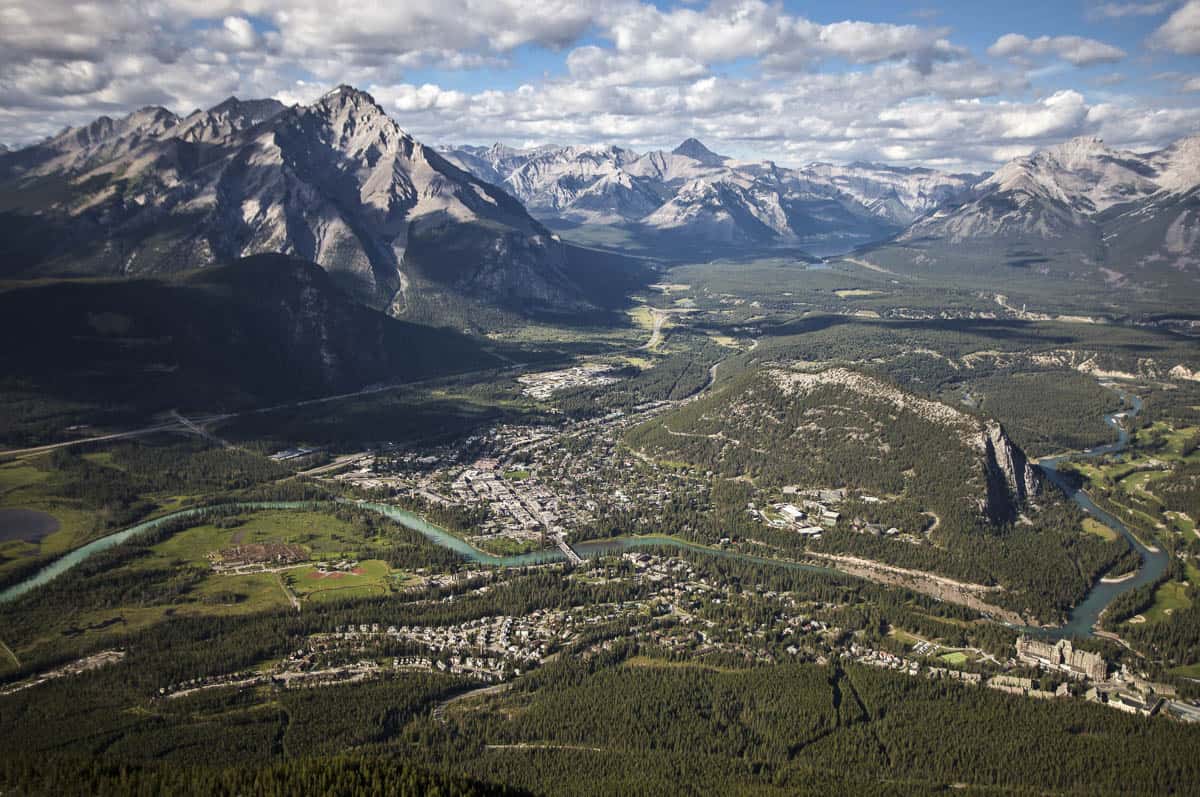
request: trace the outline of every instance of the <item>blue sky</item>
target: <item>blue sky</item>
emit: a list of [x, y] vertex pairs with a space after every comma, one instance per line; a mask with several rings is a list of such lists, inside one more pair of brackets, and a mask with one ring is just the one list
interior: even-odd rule
[[306, 103], [341, 82], [367, 89], [407, 130], [432, 143], [616, 144], [642, 150], [672, 145], [692, 134], [728, 155], [787, 163], [865, 159], [953, 168], [987, 166], [1079, 134], [1101, 136], [1113, 145], [1145, 150], [1200, 131], [1200, 0], [1009, 0], [1005, 2], [781, 2], [736, 0], [654, 3], [637, 0], [408, 0], [397, 4], [354, 0], [0, 0], [0, 141], [18, 146], [102, 114], [117, 115], [146, 104], [160, 104], [179, 112], [210, 106], [231, 94]]

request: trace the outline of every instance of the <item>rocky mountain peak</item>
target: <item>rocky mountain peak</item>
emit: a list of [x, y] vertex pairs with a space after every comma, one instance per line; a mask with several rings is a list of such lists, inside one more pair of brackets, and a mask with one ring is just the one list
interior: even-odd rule
[[1065, 168], [1072, 169], [1083, 167], [1099, 158], [1117, 154], [1106, 146], [1101, 138], [1093, 136], [1080, 136], [1041, 151], [1034, 156], [1048, 160], [1052, 160]]
[[384, 115], [384, 110], [369, 93], [345, 84], [343, 84], [323, 95], [312, 107], [338, 108], [351, 107], [357, 109], [368, 109]]
[[706, 165], [718, 166], [728, 159], [723, 156], [718, 155], [710, 150], [696, 138], [689, 137], [673, 150], [672, 154], [688, 157]]

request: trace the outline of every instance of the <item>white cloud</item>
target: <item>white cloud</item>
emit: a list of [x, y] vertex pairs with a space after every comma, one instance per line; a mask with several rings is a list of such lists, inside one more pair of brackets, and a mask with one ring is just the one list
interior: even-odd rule
[[997, 57], [1018, 58], [1033, 56], [1055, 56], [1077, 66], [1088, 66], [1100, 63], [1113, 63], [1124, 58], [1127, 54], [1118, 47], [1092, 39], [1075, 36], [1043, 36], [1033, 39], [1020, 34], [1010, 33], [1000, 37], [988, 49], [989, 54]]
[[375, 87], [372, 92], [377, 101], [388, 111], [404, 113], [421, 111], [450, 110], [461, 108], [467, 103], [467, 95], [453, 90], [444, 90], [435, 85], [426, 83], [420, 86], [405, 84], [383, 87]]
[[1026, 107], [1000, 113], [1001, 137], [1005, 139], [1035, 139], [1049, 137], [1067, 137], [1077, 134], [1088, 114], [1088, 108], [1083, 96], [1076, 91], [1067, 90], [1055, 93], [1033, 107]]
[[1182, 91], [1189, 92], [1200, 92], [1200, 76], [1186, 80], [1181, 87]]
[[1173, 13], [1151, 36], [1149, 41], [1155, 47], [1172, 51], [1184, 55], [1200, 55], [1200, 0], [1190, 0], [1185, 5]]
[[[612, 143], [643, 149], [668, 146], [695, 134], [729, 154], [793, 163], [811, 160], [890, 160], [963, 168], [990, 164], [1003, 153], [1028, 151], [1078, 133], [1101, 134], [1113, 145], [1160, 145], [1200, 127], [1193, 76], [1173, 75], [1172, 85], [1183, 88], [1164, 109], [1158, 92], [1136, 94], [1137, 73], [1129, 73], [1127, 97], [1103, 77], [1090, 84], [1069, 82], [1048, 97], [1031, 97], [1032, 85], [1071, 79], [1069, 64], [1085, 65], [1117, 60], [1125, 54], [1111, 45], [1079, 37], [1004, 36], [992, 46], [1005, 60], [979, 59], [939, 25], [847, 20], [822, 25], [769, 0], [721, 0], [655, 5], [643, 0], [550, 0], [536, 8], [523, 0], [411, 0], [390, 4], [327, 0], [0, 0], [0, 141], [23, 144], [70, 125], [156, 103], [184, 113], [233, 95], [309, 103], [339, 82], [367, 88], [403, 127], [427, 142]], [[552, 63], [542, 76], [506, 70], [530, 64], [529, 51]], [[1164, 26], [1163, 47], [1179, 37], [1177, 13]], [[467, 71], [450, 82], [425, 70]], [[527, 84], [509, 88], [512, 74], [522, 74]], [[1033, 58], [1056, 60], [1032, 67]]]
[[211, 45], [219, 51], [244, 51], [253, 49], [261, 44], [261, 39], [250, 22], [246, 18], [238, 16], [228, 16], [223, 19], [221, 26], [211, 30], [208, 39]]
[[590, 45], [576, 49], [567, 54], [566, 65], [572, 77], [585, 81], [592, 81], [609, 85], [679, 83], [705, 75], [708, 70], [704, 65], [690, 58], [678, 56], [662, 56], [652, 53], [644, 54], [620, 53]]
[[1104, 3], [1092, 9], [1089, 15], [1095, 18], [1109, 18], [1116, 19], [1134, 16], [1149, 16], [1162, 13], [1175, 5], [1174, 1], [1162, 0], [1157, 2], [1112, 2]]

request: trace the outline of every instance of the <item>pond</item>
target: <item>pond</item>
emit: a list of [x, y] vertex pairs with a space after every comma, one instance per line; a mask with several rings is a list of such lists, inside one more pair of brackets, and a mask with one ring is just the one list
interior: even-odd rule
[[0, 542], [17, 541], [36, 542], [58, 530], [60, 526], [59, 521], [52, 515], [35, 510], [19, 508], [0, 508]]

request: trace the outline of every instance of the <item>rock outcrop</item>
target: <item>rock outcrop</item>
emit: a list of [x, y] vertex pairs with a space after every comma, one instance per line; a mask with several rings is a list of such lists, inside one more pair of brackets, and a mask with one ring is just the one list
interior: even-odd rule
[[1008, 436], [1000, 423], [988, 420], [980, 436], [985, 456], [985, 469], [987, 477], [987, 495], [984, 511], [993, 523], [1009, 522], [1016, 518], [1023, 504], [1041, 492], [1042, 486], [1042, 477], [1038, 468], [1030, 462], [1025, 454]]

